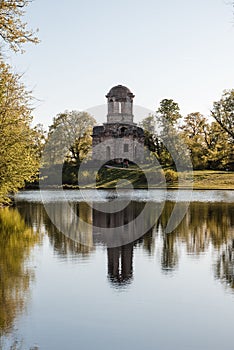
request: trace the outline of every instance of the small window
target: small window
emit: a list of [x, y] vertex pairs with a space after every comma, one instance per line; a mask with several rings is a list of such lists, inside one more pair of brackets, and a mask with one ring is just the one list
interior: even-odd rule
[[124, 144], [124, 152], [128, 152], [129, 150], [129, 145], [128, 144]]

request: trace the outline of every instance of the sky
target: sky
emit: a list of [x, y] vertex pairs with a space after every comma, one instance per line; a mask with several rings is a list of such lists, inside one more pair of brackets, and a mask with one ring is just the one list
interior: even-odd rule
[[26, 45], [24, 55], [7, 52], [8, 59], [13, 66], [15, 72], [23, 73], [23, 79], [28, 89], [32, 90], [35, 98], [34, 123], [41, 123], [47, 126], [51, 124], [54, 117], [65, 110], [84, 110], [107, 103], [105, 96], [111, 87], [119, 84], [127, 86], [135, 95], [134, 104], [155, 111], [159, 106], [160, 101], [165, 98], [174, 99], [179, 105], [183, 115], [198, 111], [207, 117], [214, 101], [219, 100], [224, 89], [234, 88], [234, 9], [229, 0], [120, 0], [113, 1], [101, 0], [59, 0], [55, 1], [35, 0], [28, 7], [25, 18], [31, 28], [39, 29], [38, 35], [41, 41], [39, 45]]

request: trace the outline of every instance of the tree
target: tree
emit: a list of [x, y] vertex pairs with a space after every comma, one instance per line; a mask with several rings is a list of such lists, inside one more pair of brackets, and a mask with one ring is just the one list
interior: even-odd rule
[[72, 112], [66, 111], [64, 113], [60, 113], [54, 118], [53, 123], [49, 128], [48, 136], [43, 153], [41, 167], [41, 180], [44, 185], [59, 185], [61, 181], [61, 175], [63, 184], [70, 185], [77, 185], [78, 179], [78, 170], [83, 160], [88, 160], [92, 144], [92, 139], [91, 134], [93, 126], [96, 122], [94, 118], [86, 112], [70, 111]]
[[184, 119], [184, 124], [181, 128], [186, 134], [189, 139], [193, 139], [197, 137], [203, 133], [205, 128], [207, 124], [207, 120], [206, 119], [202, 114], [198, 112], [194, 112], [187, 115]]
[[206, 161], [206, 167], [209, 169], [228, 169], [233, 167], [233, 146], [227, 133], [223, 130], [219, 124], [215, 121], [208, 125], [204, 132], [204, 136], [207, 149], [207, 152], [204, 157]]
[[158, 141], [156, 134], [156, 120], [155, 115], [151, 114], [149, 114], [148, 117], [144, 118], [139, 124], [144, 130], [145, 141], [144, 143], [147, 148], [152, 152], [155, 152], [157, 148], [157, 139]]
[[22, 18], [25, 12], [25, 9], [31, 1], [29, 0], [0, 0], [0, 36], [4, 42], [8, 44], [10, 48], [14, 51], [20, 51], [22, 44], [27, 43], [25, 42], [37, 43], [39, 42], [38, 38], [34, 35], [33, 31], [27, 29], [27, 23], [22, 22], [21, 18]]
[[29, 127], [32, 119], [29, 104], [31, 97], [30, 93], [26, 91], [24, 86], [20, 81], [20, 76], [11, 72], [10, 67], [3, 62], [0, 57], [0, 136], [1, 134], [0, 143], [0, 203], [9, 202], [8, 193], [17, 191], [18, 189], [23, 187], [26, 181], [33, 181], [37, 173], [39, 165], [39, 158], [35, 143], [35, 132]]
[[175, 125], [180, 118], [182, 117], [180, 113], [180, 109], [177, 103], [175, 102], [171, 99], [164, 99], [160, 102], [160, 106], [157, 111], [157, 115], [163, 127], [165, 127], [165, 122], [166, 122], [171, 125], [175, 126]]
[[184, 124], [181, 128], [183, 137], [190, 151], [193, 165], [194, 169], [225, 169], [231, 165], [231, 145], [228, 139], [227, 134], [216, 121], [211, 123], [201, 114], [198, 112], [187, 114], [184, 120]]
[[56, 118], [54, 118], [53, 123], [49, 128], [48, 141], [46, 145], [45, 152], [45, 158], [49, 164], [61, 164], [65, 161], [64, 156], [68, 162], [78, 166], [87, 155], [91, 147], [92, 143], [91, 133], [93, 125], [96, 123], [95, 119], [89, 114], [86, 112], [70, 111], [66, 111], [63, 113], [58, 114]]
[[225, 132], [231, 137], [232, 141], [234, 141], [234, 89], [230, 90], [225, 90], [220, 100], [216, 102], [214, 102], [213, 107], [212, 111], [211, 109], [211, 114]]
[[[3, 60], [0, 54], [0, 133], [1, 137], [0, 142], [0, 204], [8, 202], [8, 193], [15, 192], [20, 188], [24, 186], [25, 181], [32, 181], [36, 175], [39, 165], [39, 160], [36, 142], [36, 131], [30, 128], [31, 119], [31, 109], [29, 105], [31, 97], [30, 93], [26, 91], [25, 87], [20, 81], [20, 75], [12, 73], [9, 66]], [[20, 50], [23, 44], [28, 42], [37, 43], [38, 39], [31, 30], [27, 30], [27, 23], [23, 22], [22, 18], [25, 12], [25, 9], [32, 0], [0, 0], [0, 38], [15, 52]]]
[[42, 155], [45, 145], [47, 138], [47, 132], [44, 127], [43, 124], [39, 123], [33, 129], [33, 140], [36, 153], [37, 151], [37, 156], [40, 160], [42, 156]]
[[[181, 153], [182, 149], [180, 149], [181, 144], [178, 133], [176, 127], [178, 120], [182, 117], [180, 113], [180, 109], [177, 103], [170, 99], [164, 99], [160, 102], [160, 106], [156, 112], [156, 117], [158, 118], [160, 127], [160, 133], [159, 137], [161, 141], [160, 145], [159, 162], [165, 166], [175, 166], [175, 160], [177, 160], [177, 165], [182, 161], [183, 164], [183, 157], [181, 157]], [[179, 158], [177, 157], [179, 154]]]
[[194, 112], [187, 115], [184, 119], [184, 124], [181, 128], [183, 137], [190, 151], [191, 156], [194, 169], [201, 169], [206, 167], [206, 161], [205, 157], [207, 156], [207, 144], [205, 138], [206, 134], [208, 142], [208, 135], [205, 133], [208, 127], [208, 123], [206, 119], [202, 114], [198, 112]]

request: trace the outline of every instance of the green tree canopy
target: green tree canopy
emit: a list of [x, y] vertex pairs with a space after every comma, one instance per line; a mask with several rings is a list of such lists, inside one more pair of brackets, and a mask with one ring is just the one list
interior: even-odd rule
[[8, 201], [7, 195], [11, 192], [16, 192], [19, 188], [23, 187], [26, 181], [32, 181], [35, 177], [37, 173], [39, 164], [39, 158], [35, 142], [35, 131], [30, 128], [30, 124], [32, 119], [31, 114], [31, 109], [29, 105], [30, 99], [31, 98], [30, 93], [26, 91], [24, 86], [20, 81], [20, 76], [12, 73], [8, 65], [6, 65], [0, 58], [0, 136], [1, 134], [0, 143], [0, 203]]
[[231, 144], [228, 136], [226, 132], [221, 128], [220, 124], [215, 121], [210, 123], [203, 115], [198, 112], [187, 114], [187, 116], [184, 119], [184, 125], [181, 127], [182, 131], [182, 135], [190, 151], [191, 156], [194, 169], [225, 169], [230, 166], [232, 162], [231, 157]]
[[179, 105], [171, 99], [164, 99], [160, 102], [160, 106], [157, 111], [157, 116], [162, 124], [163, 127], [165, 125], [165, 121], [170, 124], [174, 126], [176, 123], [181, 117]]
[[49, 128], [48, 140], [47, 144], [45, 148], [45, 158], [49, 164], [60, 164], [64, 162], [65, 155], [67, 161], [76, 165], [79, 165], [83, 159], [87, 156], [92, 144], [92, 140], [91, 135], [93, 126], [96, 122], [92, 116], [86, 112], [72, 111], [65, 111], [64, 113], [60, 113], [54, 118], [53, 123]]
[[234, 142], [234, 89], [230, 90], [225, 90], [220, 100], [216, 102], [214, 102], [213, 107], [212, 111], [211, 109], [211, 114], [221, 127], [232, 139]]
[[205, 168], [206, 164], [205, 158], [207, 155], [207, 146], [205, 140], [205, 134], [208, 127], [208, 123], [206, 119], [202, 114], [198, 112], [194, 112], [187, 115], [184, 119], [184, 123], [181, 128], [184, 139], [190, 151], [194, 169], [198, 169]]
[[158, 151], [160, 163], [166, 166], [175, 166], [175, 160], [179, 165], [179, 163], [183, 164], [184, 160], [184, 155], [186, 156], [183, 149], [180, 137], [176, 128], [178, 120], [182, 117], [180, 113], [180, 109], [178, 104], [172, 99], [164, 99], [160, 102], [160, 106], [156, 112], [156, 117], [159, 121], [160, 130], [159, 133], [159, 139], [163, 142], [160, 142], [160, 151]]
[[145, 140], [144, 144], [151, 152], [155, 152], [157, 150], [158, 140], [157, 136], [156, 135], [156, 119], [155, 115], [151, 114], [150, 113], [147, 117], [142, 120], [139, 124], [144, 130]]

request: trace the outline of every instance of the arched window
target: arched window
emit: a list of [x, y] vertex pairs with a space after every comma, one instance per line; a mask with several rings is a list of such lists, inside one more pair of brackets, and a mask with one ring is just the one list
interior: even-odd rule
[[128, 152], [129, 150], [129, 145], [128, 144], [124, 144], [124, 152]]
[[122, 111], [122, 105], [120, 101], [119, 103], [119, 112], [121, 115]]
[[120, 136], [124, 136], [127, 130], [127, 128], [126, 127], [122, 127], [121, 129], [120, 127]]
[[106, 159], [109, 160], [110, 160], [111, 156], [111, 151], [110, 153], [111, 149], [110, 151], [110, 146], [107, 146], [106, 149]]

